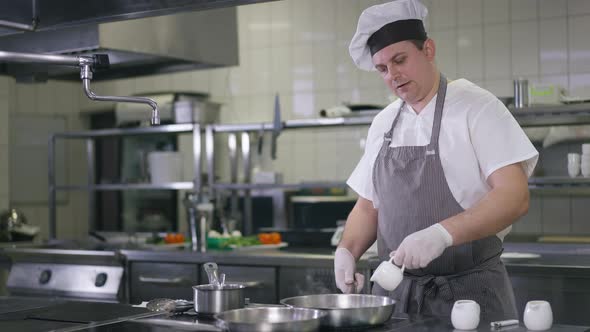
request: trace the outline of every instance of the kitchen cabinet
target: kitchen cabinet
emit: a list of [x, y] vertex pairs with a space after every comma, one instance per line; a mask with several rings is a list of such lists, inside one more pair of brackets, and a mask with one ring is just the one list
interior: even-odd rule
[[135, 304], [157, 298], [167, 298], [193, 300], [193, 295], [192, 285], [198, 285], [199, 277], [199, 266], [196, 264], [186, 264], [155, 262], [134, 262], [129, 265], [129, 302]]
[[590, 274], [583, 269], [577, 268], [567, 268], [553, 269], [540, 267], [512, 266], [507, 267], [514, 291], [517, 304], [517, 308], [521, 320], [527, 302], [533, 300], [545, 300], [551, 303], [555, 323], [568, 324], [590, 324], [590, 317], [588, 317], [588, 308], [590, 308]]

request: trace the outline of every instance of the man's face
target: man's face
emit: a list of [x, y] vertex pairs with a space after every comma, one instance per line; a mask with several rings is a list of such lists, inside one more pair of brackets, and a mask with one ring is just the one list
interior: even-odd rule
[[387, 85], [393, 93], [411, 105], [418, 103], [425, 98], [432, 88], [434, 83], [435, 74], [434, 67], [434, 42], [430, 39], [425, 42], [422, 50], [420, 50], [410, 41], [403, 41], [392, 44], [382, 49], [373, 55], [372, 59], [375, 66]]

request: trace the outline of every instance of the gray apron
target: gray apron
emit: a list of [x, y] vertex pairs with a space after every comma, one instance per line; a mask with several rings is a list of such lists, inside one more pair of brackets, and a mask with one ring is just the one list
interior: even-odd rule
[[[464, 211], [452, 194], [447, 183], [440, 159], [438, 143], [447, 85], [446, 78], [441, 74], [430, 143], [426, 146], [412, 146], [390, 147], [392, 134], [405, 103], [401, 105], [390, 130], [384, 135], [384, 139], [373, 169], [373, 183], [377, 197], [380, 203], [378, 210], [378, 252], [381, 260], [388, 260], [390, 251], [396, 250], [406, 236]], [[374, 294], [389, 296], [397, 300], [395, 311], [399, 313], [414, 313], [438, 316], [449, 316], [454, 302], [461, 299], [472, 299], [480, 304], [482, 321], [489, 321], [518, 318], [513, 291], [504, 265], [499, 258], [503, 249], [501, 241], [496, 235], [472, 242], [447, 248], [440, 257], [436, 258], [425, 268], [405, 271], [404, 280], [394, 291], [388, 292], [375, 283], [372, 290]]]

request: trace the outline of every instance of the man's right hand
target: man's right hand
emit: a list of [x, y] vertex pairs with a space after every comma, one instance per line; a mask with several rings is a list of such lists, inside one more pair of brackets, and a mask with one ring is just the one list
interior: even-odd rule
[[348, 249], [341, 247], [335, 251], [334, 268], [336, 283], [337, 287], [345, 294], [355, 293], [360, 293], [364, 285], [364, 275], [359, 273], [355, 273], [356, 267], [355, 259]]

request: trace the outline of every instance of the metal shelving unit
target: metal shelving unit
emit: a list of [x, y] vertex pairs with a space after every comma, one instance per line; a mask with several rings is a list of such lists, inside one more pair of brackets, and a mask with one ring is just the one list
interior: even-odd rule
[[[75, 190], [88, 192], [89, 222], [90, 229], [95, 229], [95, 217], [93, 211], [95, 203], [95, 191], [132, 190], [155, 190], [159, 189], [176, 190], [194, 190], [200, 193], [202, 185], [200, 176], [201, 170], [201, 138], [202, 126], [198, 124], [176, 124], [151, 127], [121, 129], [112, 129], [57, 133], [51, 136], [49, 143], [48, 164], [49, 214], [49, 239], [55, 239], [57, 230], [56, 224], [57, 216], [56, 196], [58, 191], [70, 191]], [[133, 183], [97, 184], [95, 177], [95, 140], [107, 137], [115, 137], [162, 134], [179, 134], [181, 133], [192, 133], [194, 147], [194, 165], [195, 175], [192, 182], [179, 182], [163, 184]], [[58, 139], [81, 139], [86, 140], [87, 182], [83, 185], [57, 185], [55, 175], [55, 146]]]
[[[346, 188], [345, 181], [280, 184], [250, 184], [250, 166], [249, 134], [253, 132], [269, 131], [276, 134], [275, 139], [282, 130], [370, 125], [374, 116], [326, 118], [281, 121], [275, 110], [275, 121], [266, 123], [234, 124], [213, 124], [205, 126], [197, 124], [177, 124], [154, 127], [123, 129], [111, 129], [53, 134], [49, 146], [49, 190], [50, 218], [49, 237], [55, 239], [56, 229], [56, 192], [60, 190], [76, 190], [89, 191], [89, 207], [94, 206], [94, 191], [122, 190], [153, 190], [158, 189], [181, 190], [192, 190], [201, 195], [203, 187], [201, 180], [201, 145], [202, 135], [205, 135], [205, 155], [208, 178], [207, 183], [212, 198], [215, 190], [231, 190], [235, 195], [239, 191], [244, 191], [247, 199], [251, 190], [277, 188], [291, 190], [325, 187]], [[193, 133], [193, 156], [195, 175], [192, 182], [181, 182], [165, 184], [96, 184], [94, 176], [94, 140], [103, 137], [163, 134]], [[55, 180], [55, 166], [54, 159], [56, 139], [85, 139], [87, 144], [88, 182], [84, 185], [56, 185]], [[590, 124], [590, 104], [575, 104], [509, 109], [521, 126], [528, 127], [558, 125], [571, 125]], [[242, 149], [243, 170], [245, 175], [245, 183], [216, 183], [214, 176], [214, 157], [215, 153], [214, 136], [219, 133], [226, 133], [237, 138], [236, 134], [242, 134], [242, 141], [249, 142]], [[562, 193], [586, 195], [590, 194], [590, 178], [538, 177], [529, 180], [531, 190], [547, 194]], [[251, 221], [251, 211], [244, 211], [244, 222], [248, 225]], [[94, 216], [90, 213], [90, 227], [94, 226]], [[234, 162], [233, 168], [237, 170], [237, 156]]]
[[526, 127], [551, 126], [570, 125], [575, 125], [590, 124], [590, 103], [585, 103], [581, 104], [561, 105], [540, 106], [520, 108], [517, 109], [509, 108], [515, 118], [521, 126]]

